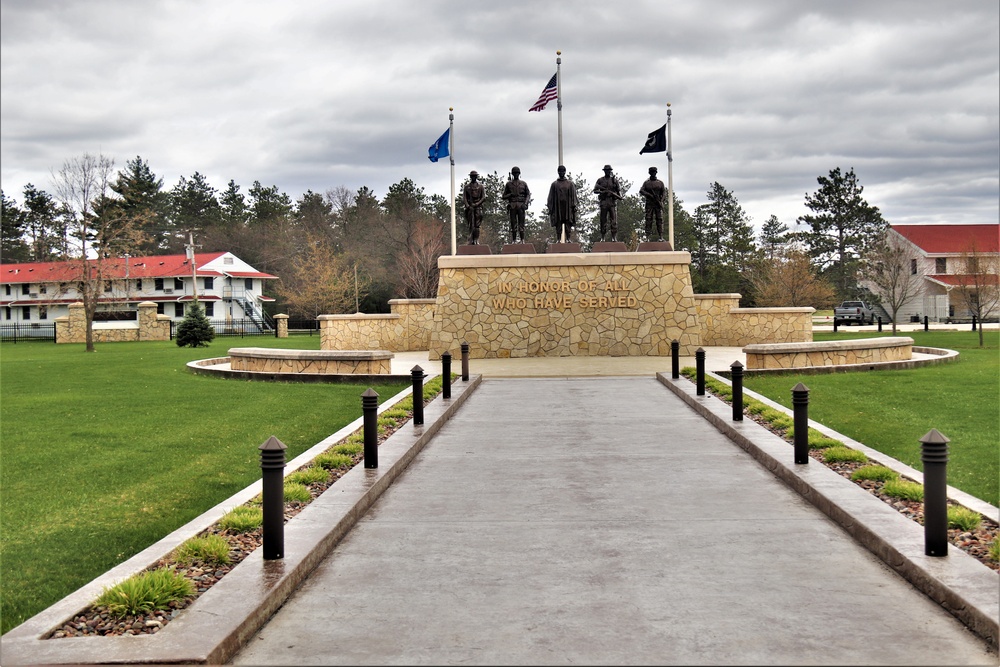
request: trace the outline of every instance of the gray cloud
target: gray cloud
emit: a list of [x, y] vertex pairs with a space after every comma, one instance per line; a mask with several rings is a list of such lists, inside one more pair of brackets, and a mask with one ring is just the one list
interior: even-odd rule
[[0, 100], [3, 190], [18, 201], [25, 182], [48, 189], [51, 171], [78, 154], [101, 151], [123, 163], [139, 154], [169, 186], [199, 170], [220, 190], [232, 178], [246, 190], [256, 179], [297, 197], [307, 190], [367, 186], [381, 197], [392, 183], [408, 176], [429, 193], [449, 194], [448, 161], [430, 164], [426, 149], [447, 127], [448, 107], [455, 107], [456, 178], [472, 170], [504, 174], [516, 163], [536, 193], [544, 192], [558, 165], [555, 102], [541, 113], [526, 112], [555, 70], [555, 50], [562, 49], [564, 146], [566, 167], [594, 182], [606, 162], [637, 187], [653, 164], [666, 176], [665, 155], [638, 155], [646, 134], [666, 122], [666, 102], [673, 103], [674, 189], [690, 210], [699, 204], [713, 180], [732, 190], [758, 225], [773, 213], [789, 224], [805, 211], [804, 198], [832, 168], [855, 169], [869, 199], [893, 222], [996, 222], [1000, 165], [1000, 11], [993, 3], [961, 2], [945, 7], [925, 0], [831, 3], [706, 1], [596, 3], [502, 3], [303, 0], [279, 4], [259, 1], [29, 2], [2, 0]]

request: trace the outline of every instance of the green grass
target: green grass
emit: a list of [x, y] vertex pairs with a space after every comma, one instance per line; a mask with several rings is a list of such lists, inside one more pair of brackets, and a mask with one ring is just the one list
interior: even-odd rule
[[901, 479], [886, 481], [882, 489], [885, 494], [889, 496], [905, 500], [914, 501], [923, 501], [923, 486], [919, 483]]
[[[0, 566], [0, 631], [5, 632], [260, 478], [259, 445], [275, 434], [288, 448], [288, 461], [361, 415], [361, 395], [367, 385], [246, 382], [191, 374], [184, 365], [187, 361], [226, 355], [229, 348], [249, 345], [318, 350], [319, 336], [295, 336], [288, 338], [220, 338], [206, 348], [179, 348], [173, 341], [97, 344], [95, 353], [84, 353], [82, 345], [59, 345], [37, 342], [0, 345]], [[405, 382], [372, 387], [385, 401], [411, 383]]]
[[948, 524], [949, 528], [957, 528], [967, 532], [975, 530], [979, 528], [982, 522], [982, 516], [976, 511], [960, 506], [949, 506], [947, 510]]
[[191, 582], [171, 568], [161, 568], [143, 572], [105, 589], [95, 602], [95, 606], [106, 607], [111, 615], [118, 617], [143, 613], [155, 610], [165, 610], [169, 608], [169, 603], [183, 600], [194, 593], [194, 586]]
[[180, 545], [173, 553], [173, 561], [182, 565], [188, 565], [197, 561], [218, 564], [228, 564], [230, 560], [229, 553], [230, 549], [229, 544], [221, 535], [210, 534], [203, 537], [190, 538]]
[[880, 481], [899, 480], [899, 474], [887, 467], [873, 464], [862, 467], [852, 473], [851, 479], [855, 481], [864, 480]]
[[218, 523], [221, 528], [238, 533], [244, 533], [253, 531], [262, 526], [263, 520], [263, 513], [261, 507], [237, 506], [225, 513], [220, 519]]
[[[792, 387], [801, 381], [810, 389], [809, 417], [849, 437], [922, 471], [920, 438], [934, 427], [949, 438], [948, 483], [994, 505], [1000, 503], [1000, 384], [1000, 332], [986, 331], [986, 348], [978, 348], [978, 332], [917, 331], [900, 334], [914, 338], [915, 345], [959, 350], [961, 356], [957, 362], [904, 370], [805, 375], [788, 374], [744, 377], [744, 386], [790, 408]], [[856, 332], [814, 333], [815, 340], [841, 340], [876, 337], [879, 333]]]

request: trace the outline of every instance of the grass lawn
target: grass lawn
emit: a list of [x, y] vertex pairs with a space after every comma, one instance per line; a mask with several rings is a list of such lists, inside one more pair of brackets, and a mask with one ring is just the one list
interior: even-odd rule
[[[283, 338], [218, 338], [206, 349], [179, 348], [173, 341], [97, 344], [96, 353], [85, 353], [82, 346], [37, 342], [0, 344], [0, 631], [7, 631], [259, 478], [259, 445], [273, 434], [288, 446], [289, 460], [361, 415], [361, 394], [368, 385], [312, 384], [248, 382], [193, 375], [184, 366], [191, 360], [225, 355], [230, 347], [249, 346], [319, 349], [319, 335]], [[373, 386], [384, 401], [410, 384], [402, 383]]]
[[[922, 471], [920, 438], [934, 427], [949, 438], [948, 483], [996, 506], [1000, 500], [1000, 337], [1000, 331], [986, 331], [984, 348], [979, 348], [977, 332], [916, 331], [899, 333], [914, 339], [915, 345], [953, 349], [961, 352], [958, 362], [904, 370], [809, 375], [747, 376], [744, 382], [746, 387], [791, 408], [791, 388], [801, 381], [810, 389], [808, 417]], [[868, 338], [892, 333], [844, 332], [837, 333], [814, 333], [816, 341]]]

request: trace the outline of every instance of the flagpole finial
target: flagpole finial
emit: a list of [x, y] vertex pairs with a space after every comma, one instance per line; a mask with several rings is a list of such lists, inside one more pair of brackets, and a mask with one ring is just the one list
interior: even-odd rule
[[449, 111], [451, 112], [455, 109], [453, 107], [449, 107]]
[[670, 107], [671, 105], [671, 103], [669, 102], [667, 102], [667, 107]]
[[559, 55], [561, 55], [561, 50], [557, 50], [556, 53], [557, 57]]

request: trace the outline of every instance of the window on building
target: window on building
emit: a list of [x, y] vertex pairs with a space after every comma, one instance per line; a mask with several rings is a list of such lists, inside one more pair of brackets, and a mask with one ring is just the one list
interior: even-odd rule
[[165, 304], [162, 302], [158, 303], [157, 304], [157, 315], [161, 315], [165, 314]]
[[47, 289], [46, 285], [42, 284], [39, 288], [39, 293], [41, 294], [45, 294], [47, 293]]
[[935, 274], [947, 274], [947, 258], [935, 258]]
[[911, 275], [916, 275], [917, 273], [917, 260], [915, 259], [911, 259], [910, 264], [910, 269]]
[[137, 279], [136, 282], [136, 289], [139, 291], [143, 290], [142, 289], [142, 281], [141, 279]]
[[174, 277], [174, 289], [179, 290], [183, 289], [184, 285], [182, 279]]
[[104, 293], [108, 293], [112, 292], [112, 282], [110, 281], [105, 281], [104, 284]]
[[24, 295], [29, 295], [30, 293], [30, 285], [28, 284], [22, 284], [21, 287], [21, 294]]
[[5, 285], [5, 295], [10, 296], [11, 294], [11, 286], [9, 285]]
[[40, 320], [47, 320], [47, 306], [39, 306], [38, 311], [38, 316]]
[[163, 291], [164, 287], [164, 278], [154, 278], [154, 291]]
[[252, 291], [254, 287], [254, 283], [253, 279], [249, 278], [245, 279], [245, 290], [250, 291]]
[[979, 258], [975, 256], [968, 256], [966, 259], [966, 273], [971, 275], [980, 274], [980, 267]]
[[230, 265], [234, 264], [234, 262], [233, 257], [229, 256], [227, 256], [223, 258], [223, 264], [226, 265]]
[[22, 306], [22, 316], [21, 318], [23, 321], [27, 321], [31, 319], [30, 316], [31, 312], [29, 306]]
[[203, 288], [206, 290], [210, 290], [214, 288], [214, 277], [203, 277]]
[[205, 312], [206, 317], [210, 317], [214, 316], [214, 302], [205, 302], [204, 306]]
[[175, 317], [184, 317], [184, 304], [179, 302], [174, 304]]
[[5, 319], [7, 320], [11, 320], [12, 316], [12, 309], [9, 307], [5, 307]]

